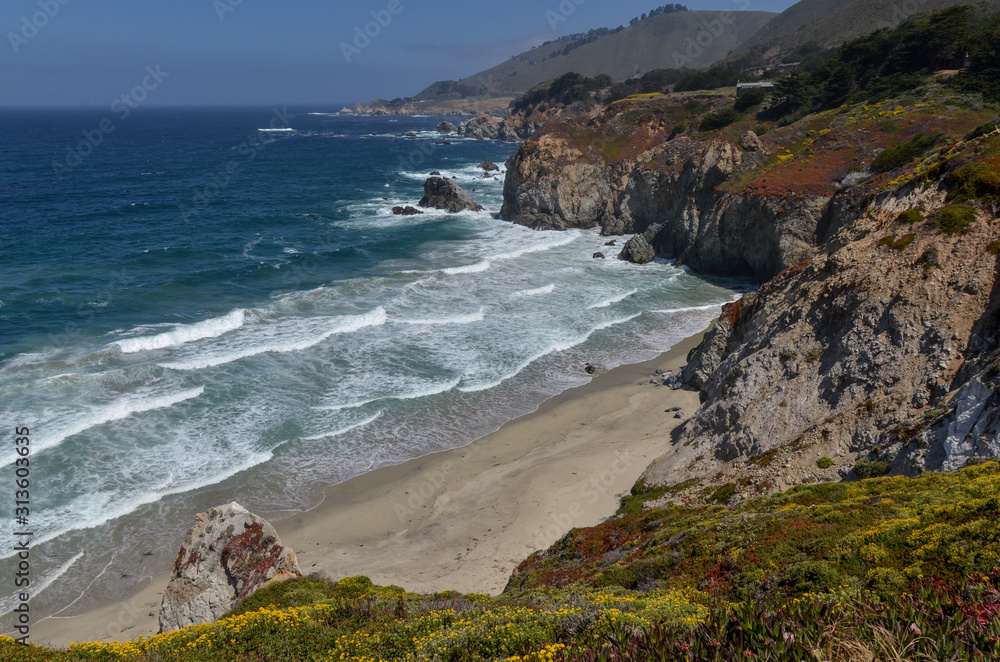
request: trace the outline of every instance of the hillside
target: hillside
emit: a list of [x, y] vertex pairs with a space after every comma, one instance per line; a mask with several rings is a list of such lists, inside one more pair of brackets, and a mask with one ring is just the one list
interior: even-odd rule
[[973, 0], [921, 0], [917, 2], [904, 3], [887, 0], [802, 0], [774, 18], [735, 49], [736, 55], [750, 52], [787, 54], [802, 45], [810, 43], [829, 48], [880, 29], [895, 27], [917, 12], [928, 12], [964, 4], [977, 4], [1000, 9], [1000, 3], [995, 0], [980, 2]]
[[534, 554], [519, 567], [505, 593], [497, 597], [449, 592], [418, 596], [397, 586], [380, 587], [361, 576], [333, 583], [319, 578], [295, 579], [265, 587], [220, 621], [123, 643], [81, 643], [66, 651], [51, 651], [0, 636], [0, 658], [10, 662], [186, 661], [191, 662], [338, 660], [357, 662], [568, 662], [686, 660], [771, 660], [777, 662], [860, 660], [993, 660], [1000, 651], [997, 494], [1000, 489], [1000, 467], [993, 463], [952, 474], [936, 474], [917, 479], [874, 479], [852, 484], [807, 486], [735, 506], [670, 503], [642, 511], [629, 499], [619, 515], [594, 528], [572, 530], [550, 549]]
[[564, 56], [565, 42], [556, 42], [527, 51], [499, 65], [463, 79], [460, 83], [473, 88], [488, 84], [494, 92], [522, 94], [539, 83], [553, 79], [568, 72], [575, 72], [585, 76], [606, 74], [618, 81], [659, 68], [704, 68], [726, 57], [740, 44], [766, 24], [775, 14], [768, 12], [749, 11], [745, 12], [686, 11], [653, 16], [620, 31], [574, 49]]

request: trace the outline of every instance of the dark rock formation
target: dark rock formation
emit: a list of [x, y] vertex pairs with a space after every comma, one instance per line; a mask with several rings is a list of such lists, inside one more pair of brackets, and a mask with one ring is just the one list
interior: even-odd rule
[[407, 216], [423, 214], [423, 212], [411, 206], [407, 205], [408, 206], [394, 206], [391, 211], [393, 215], [400, 215]]
[[653, 261], [656, 257], [654, 249], [644, 235], [636, 235], [626, 242], [619, 254], [619, 259], [632, 262], [638, 264], [645, 264]]
[[419, 206], [440, 209], [453, 213], [464, 211], [482, 211], [484, 208], [473, 200], [457, 183], [450, 179], [439, 177], [431, 177], [425, 181], [424, 188], [425, 195], [418, 204]]
[[446, 134], [456, 133], [458, 130], [456, 126], [452, 123], [448, 121], [442, 121], [437, 125], [436, 130], [438, 133], [448, 135]]
[[495, 163], [489, 160], [484, 160], [479, 164], [479, 168], [484, 170], [486, 173], [498, 171], [501, 169]]
[[293, 549], [283, 546], [274, 529], [269, 523], [234, 502], [197, 515], [195, 525], [188, 531], [175, 563], [171, 579], [164, 593], [159, 614], [160, 632], [167, 632], [190, 625], [212, 622], [234, 608], [244, 599], [268, 583], [301, 576]]

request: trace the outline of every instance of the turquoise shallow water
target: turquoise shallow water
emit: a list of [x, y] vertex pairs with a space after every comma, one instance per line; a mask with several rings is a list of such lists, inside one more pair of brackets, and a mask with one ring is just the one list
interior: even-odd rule
[[[31, 427], [35, 615], [71, 614], [139, 587], [153, 569], [170, 561], [197, 510], [234, 499], [262, 514], [279, 517], [314, 505], [321, 488], [378, 467], [469, 443], [552, 396], [589, 379], [581, 368], [588, 361], [604, 368], [647, 359], [707, 325], [740, 284], [707, 280], [664, 262], [642, 266], [591, 257], [606, 241], [594, 231], [536, 232], [492, 218], [502, 202], [502, 179], [482, 179], [477, 164], [485, 158], [503, 164], [515, 145], [452, 138], [446, 146], [432, 130], [441, 118], [353, 118], [299, 109], [289, 114], [263, 110], [158, 110], [132, 114], [89, 151], [79, 142], [106, 117], [100, 112], [5, 112], [0, 119], [0, 412], [7, 424]], [[415, 204], [431, 169], [456, 178], [488, 212], [395, 217], [388, 212], [394, 204]], [[14, 530], [12, 500], [0, 499], [0, 538], [9, 540]], [[13, 431], [0, 453], [6, 474], [13, 473]], [[11, 551], [0, 549], [0, 576], [9, 576], [14, 563]], [[0, 613], [12, 607], [0, 597]], [[417, 139], [396, 137], [413, 130]]]

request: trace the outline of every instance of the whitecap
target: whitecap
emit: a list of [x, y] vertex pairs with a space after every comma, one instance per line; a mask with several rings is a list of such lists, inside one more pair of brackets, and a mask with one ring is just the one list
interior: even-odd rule
[[394, 323], [413, 325], [458, 325], [474, 323], [485, 320], [485, 308], [481, 307], [478, 312], [448, 317], [415, 319], [393, 319]]
[[477, 273], [483, 272], [491, 268], [492, 264], [487, 259], [474, 264], [458, 267], [441, 269], [440, 272], [450, 275]]
[[626, 317], [599, 324], [584, 334], [574, 339], [562, 342], [554, 343], [545, 349], [533, 355], [521, 363], [512, 371], [497, 379], [487, 383], [464, 386], [460, 386], [458, 390], [466, 393], [484, 391], [494, 388], [516, 376], [529, 366], [545, 356], [570, 349], [585, 342], [596, 332], [614, 326], [625, 323], [639, 317], [643, 313], [639, 313]]
[[356, 401], [351, 403], [334, 405], [326, 405], [314, 407], [314, 409], [328, 411], [338, 411], [362, 407], [362, 406], [383, 400], [395, 400], [399, 401], [417, 399], [445, 393], [455, 388], [461, 382], [461, 378], [456, 378], [445, 383], [433, 384], [423, 389], [416, 390], [406, 393], [382, 396], [361, 401]]
[[243, 326], [245, 322], [245, 310], [237, 309], [223, 316], [188, 325], [181, 326], [171, 331], [152, 336], [141, 337], [119, 340], [112, 344], [117, 345], [122, 353], [133, 353], [158, 349], [175, 346], [204, 339], [218, 337]]
[[605, 308], [622, 301], [627, 298], [637, 293], [638, 289], [635, 289], [623, 294], [615, 296], [589, 306], [588, 309], [592, 309]]
[[[43, 437], [32, 445], [33, 452], [37, 453], [56, 446], [66, 439], [97, 426], [126, 418], [134, 414], [166, 408], [200, 396], [204, 393], [204, 386], [175, 393], [147, 397], [127, 396], [107, 405], [96, 407], [82, 416], [58, 429], [49, 437]], [[16, 457], [12, 455], [5, 459], [4, 464], [10, 464]], [[50, 424], [42, 427], [54, 427]]]
[[248, 346], [237, 350], [220, 354], [207, 354], [180, 361], [158, 364], [165, 368], [184, 371], [196, 370], [218, 366], [265, 353], [285, 353], [305, 350], [318, 344], [335, 335], [354, 332], [365, 328], [384, 324], [387, 319], [386, 311], [380, 307], [363, 315], [338, 317], [333, 328], [327, 328], [319, 333], [295, 340], [284, 342], [274, 342]]
[[311, 436], [301, 437], [305, 441], [312, 441], [336, 437], [344, 434], [350, 431], [366, 426], [379, 418], [383, 415], [383, 411], [378, 411], [376, 414], [364, 420], [333, 431], [326, 432]]
[[557, 286], [553, 283], [539, 288], [519, 291], [515, 292], [512, 296], [512, 298], [516, 298], [538, 296], [553, 293]]

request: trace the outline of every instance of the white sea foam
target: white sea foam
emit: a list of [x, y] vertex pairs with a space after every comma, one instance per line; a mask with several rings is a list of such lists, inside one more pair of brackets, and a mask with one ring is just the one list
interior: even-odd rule
[[485, 308], [481, 307], [477, 312], [454, 316], [446, 316], [438, 318], [406, 319], [394, 319], [393, 322], [397, 323], [413, 325], [458, 325], [474, 323], [485, 320]]
[[123, 353], [133, 353], [158, 349], [175, 346], [207, 338], [214, 338], [242, 327], [245, 321], [245, 310], [237, 309], [223, 316], [188, 325], [181, 326], [172, 331], [152, 336], [125, 339], [117, 341], [113, 344], [117, 345]]
[[638, 289], [635, 289], [623, 294], [615, 296], [595, 304], [588, 306], [588, 309], [606, 308], [627, 298], [637, 293]]
[[441, 269], [440, 272], [450, 275], [454, 275], [476, 273], [483, 272], [491, 268], [492, 264], [487, 259], [474, 264], [458, 267]]
[[[224, 468], [210, 476], [197, 477], [191, 480], [179, 482], [172, 477], [156, 488], [124, 497], [121, 493], [98, 492], [81, 495], [65, 506], [49, 511], [35, 523], [35, 531], [44, 530], [43, 534], [35, 536], [32, 543], [36, 546], [70, 532], [93, 528], [136, 511], [142, 506], [154, 503], [169, 495], [185, 493], [220, 483], [243, 471], [271, 460], [274, 454], [270, 451], [241, 455], [242, 462], [227, 462]], [[4, 550], [0, 552], [0, 560], [11, 557], [15, 553]]]
[[383, 325], [387, 319], [386, 311], [381, 307], [361, 315], [337, 317], [334, 326], [327, 328], [316, 334], [290, 341], [266, 342], [219, 354], [207, 354], [180, 361], [158, 364], [162, 367], [175, 370], [188, 371], [209, 368], [265, 353], [285, 353], [305, 350], [318, 344], [335, 335], [354, 332], [367, 327]]
[[569, 236], [561, 237], [557, 240], [541, 244], [537, 244], [494, 256], [492, 259], [504, 260], [509, 259], [515, 259], [524, 255], [533, 253], [546, 251], [573, 243], [577, 238], [577, 234], [569, 234]]
[[350, 431], [366, 426], [379, 418], [383, 415], [383, 411], [378, 411], [377, 413], [364, 420], [330, 432], [326, 432], [311, 436], [301, 437], [306, 441], [312, 441], [336, 437], [344, 434]]
[[318, 406], [314, 409], [328, 411], [339, 411], [361, 407], [378, 401], [391, 399], [400, 401], [405, 400], [409, 400], [427, 397], [447, 392], [455, 388], [461, 382], [461, 378], [456, 378], [445, 383], [433, 384], [425, 388], [401, 394], [391, 395], [387, 395], [360, 401], [344, 404]]
[[257, 130], [261, 132], [276, 133], [282, 133], [293, 132], [296, 130], [292, 128], [260, 128]]
[[[66, 439], [97, 426], [126, 418], [131, 415], [168, 407], [201, 396], [205, 387], [198, 387], [176, 393], [146, 397], [128, 396], [107, 405], [96, 407], [82, 416], [55, 429], [51, 436], [42, 436], [39, 441], [32, 443], [33, 452], [37, 453], [56, 446]], [[16, 457], [12, 454], [4, 460], [4, 465], [13, 462]], [[50, 424], [40, 426], [42, 429], [56, 427]]]
[[521, 363], [512, 371], [497, 379], [487, 383], [464, 386], [460, 386], [458, 390], [468, 393], [488, 390], [496, 387], [516, 376], [529, 366], [545, 356], [570, 349], [585, 342], [596, 332], [614, 326], [625, 323], [639, 317], [643, 313], [638, 313], [628, 317], [601, 323], [579, 337], [566, 341], [554, 343], [545, 349], [533, 355]]
[[515, 292], [512, 296], [514, 298], [528, 297], [544, 295], [552, 293], [556, 289], [556, 285], [553, 283], [539, 288], [519, 291]]
[[686, 307], [667, 309], [651, 310], [650, 313], [669, 314], [713, 310], [721, 310], [722, 306], [729, 302], [721, 303], [700, 306]]

